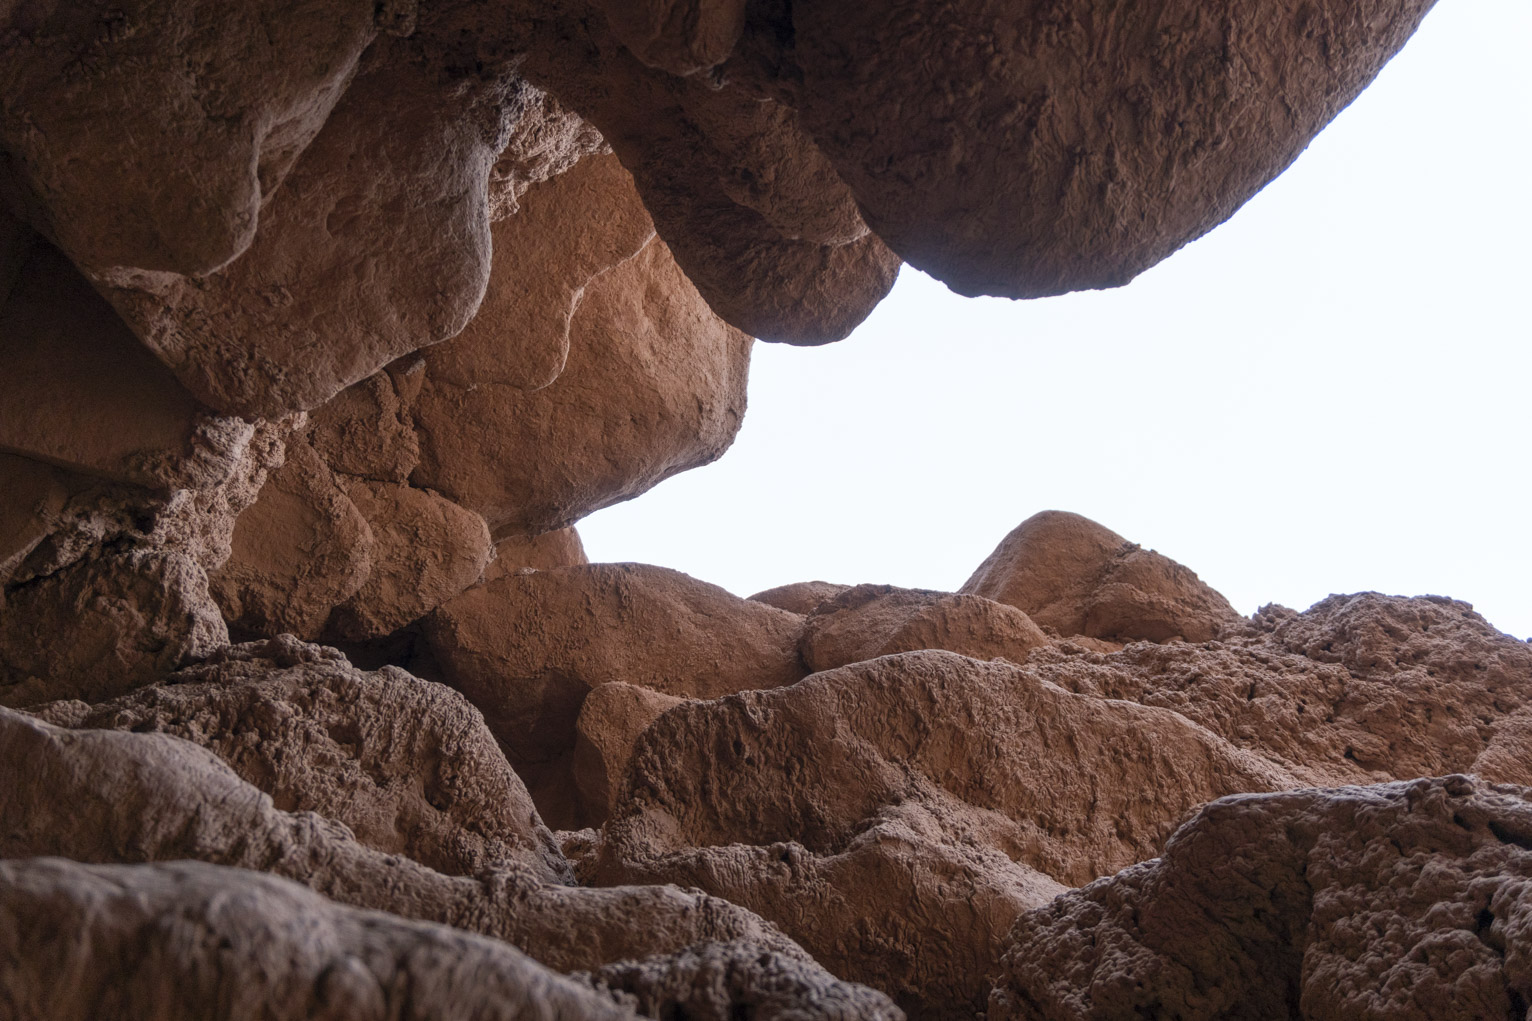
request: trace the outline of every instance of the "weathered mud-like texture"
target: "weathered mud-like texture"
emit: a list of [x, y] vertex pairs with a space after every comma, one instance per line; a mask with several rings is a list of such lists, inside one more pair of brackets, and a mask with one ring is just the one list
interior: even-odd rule
[[103, 703], [57, 702], [30, 711], [57, 726], [171, 734], [209, 749], [285, 811], [311, 811], [346, 825], [361, 843], [384, 852], [402, 855], [448, 875], [474, 875], [493, 868], [519, 867], [550, 881], [568, 880], [569, 869], [519, 781], [475, 710], [453, 689], [421, 680], [391, 666], [375, 672], [358, 671], [337, 651], [286, 638], [225, 648], [205, 663], [170, 676], [165, 683]]
[[1491, 785], [1461, 775], [1386, 785], [1228, 798], [1208, 805], [1170, 839], [1163, 857], [1071, 893], [1019, 918], [989, 1008], [989, 1019], [1103, 1019], [1128, 1017], [1341, 1019], [1470, 1019], [1522, 1017], [1532, 999], [1532, 962], [1527, 951], [1532, 912], [1532, 805], [1527, 788]]
[[437, 384], [468, 388], [492, 383], [532, 391], [552, 383], [565, 368], [570, 345], [571, 320], [593, 278], [639, 252], [655, 233], [629, 176], [613, 155], [591, 156], [522, 195], [517, 213], [498, 220], [492, 228], [494, 262], [485, 297], [471, 323], [452, 341], [427, 355], [428, 374]]
[[470, 320], [485, 292], [491, 255], [486, 190], [489, 170], [508, 131], [508, 113], [492, 89], [439, 83], [434, 74], [411, 63], [404, 43], [376, 49], [261, 216], [261, 228], [244, 256], [209, 278], [144, 278], [109, 293], [130, 324], [202, 401], [229, 413], [262, 416], [312, 409], [396, 358], [453, 336]]
[[106, 478], [161, 490], [218, 485], [233, 472], [254, 431], [249, 422], [216, 416], [198, 403], [140, 343], [112, 309], [58, 250], [36, 239], [21, 262], [8, 299], [0, 299], [0, 356], [6, 368], [0, 375], [0, 448]]
[[33, 779], [26, 785], [0, 785], [0, 858], [59, 856], [84, 862], [135, 863], [188, 859], [269, 872], [301, 883], [334, 900], [418, 920], [439, 923], [505, 940], [558, 971], [591, 970], [613, 962], [675, 952], [701, 942], [750, 941], [767, 950], [808, 960], [799, 947], [751, 912], [713, 897], [668, 886], [620, 887], [596, 890], [548, 884], [523, 867], [487, 871], [474, 877], [445, 876], [404, 857], [386, 854], [359, 843], [345, 826], [312, 813], [280, 811], [266, 794], [244, 781], [209, 751], [167, 734], [60, 729], [12, 710], [0, 709], [0, 771]]
[[1226, 600], [1187, 568], [1153, 551], [1145, 550], [1091, 520], [1068, 512], [1044, 511], [1026, 520], [1008, 535], [960, 590], [1021, 608], [1038, 624], [1065, 634], [1126, 642], [1138, 639], [1161, 642], [1179, 637], [1191, 642], [1208, 641], [1239, 617]]
[[594, 825], [605, 821], [622, 789], [625, 774], [639, 736], [663, 713], [686, 699], [635, 685], [613, 682], [594, 687], [582, 702], [577, 722], [572, 766], [574, 782], [587, 820]]
[[203, 568], [185, 553], [131, 548], [123, 553], [106, 549], [57, 572], [10, 589], [6, 594], [0, 631], [0, 705], [21, 706], [59, 698], [101, 699], [148, 684], [188, 661], [205, 656], [229, 641], [226, 626], [208, 592]]
[[1429, 11], [1431, 0], [1366, 0], [1322, 13], [1305, 4], [1242, 0], [1213, 7], [1191, 0], [1120, 11], [1040, 0], [956, 0], [869, 5], [843, 0], [791, 5], [793, 93], [805, 127], [853, 191], [872, 229], [907, 260], [963, 293], [1031, 297], [1122, 284], [1224, 220], [1299, 154], [1315, 134], [1365, 87]]
[[583, 566], [589, 562], [577, 531], [572, 526], [534, 536], [513, 535], [495, 541], [495, 557], [485, 569], [483, 579], [486, 583], [506, 574], [529, 570], [545, 570], [557, 568]]
[[397, 363], [351, 386], [312, 413], [305, 439], [335, 473], [378, 482], [405, 483], [419, 460], [419, 444], [409, 417], [409, 402], [423, 380], [423, 364], [413, 359], [413, 365]]
[[288, 442], [285, 462], [272, 475], [253, 506], [238, 517], [233, 530], [231, 556], [211, 578], [211, 591], [229, 622], [240, 632], [264, 635], [290, 633], [306, 639], [318, 638], [332, 611], [362, 587], [371, 569], [373, 534], [368, 521], [308, 441], [300, 438]]
[[841, 982], [818, 968], [805, 968], [802, 961], [770, 952], [746, 941], [723, 944], [703, 944], [675, 954], [606, 966], [588, 977], [599, 987], [633, 995], [636, 1008], [647, 1018], [683, 1018], [698, 1021], [737, 1021], [740, 1017], [773, 1021], [903, 1021], [904, 1015], [885, 996], [865, 987]]
[[885, 585], [861, 585], [821, 602], [808, 617], [799, 647], [807, 668], [816, 672], [891, 654], [929, 649], [946, 650], [979, 659], [1005, 658], [1020, 664], [1032, 650], [1050, 640], [1024, 613], [1011, 606], [978, 596], [906, 589]]
[[[631, 173], [659, 232], [708, 304], [729, 323], [762, 339], [813, 345], [843, 338], [866, 317], [892, 286], [901, 260], [865, 228], [854, 196], [799, 123], [793, 108], [703, 75], [682, 79], [647, 66], [596, 20], [567, 18], [543, 28], [525, 71], [596, 126]], [[618, 32], [632, 39], [627, 16], [619, 16]]]
[[569, 359], [553, 384], [531, 393], [507, 384], [457, 384], [430, 374], [413, 409], [423, 457], [411, 480], [483, 515], [494, 532], [533, 534], [566, 526], [597, 509], [635, 496], [675, 473], [713, 461], [731, 445], [744, 413], [751, 339], [719, 320], [676, 266], [663, 243], [652, 239], [638, 254], [590, 281], [571, 321]]
[[634, 2], [604, 0], [599, 5], [611, 29], [627, 49], [647, 65], [680, 76], [686, 76], [717, 66], [729, 56], [743, 32], [746, 16], [746, 0], [641, 0]]
[[1058, 647], [1034, 653], [1027, 666], [1052, 683], [1077, 692], [1170, 708], [1239, 746], [1272, 760], [1307, 785], [1367, 783], [1455, 772], [1476, 772], [1493, 781], [1522, 782], [1532, 757], [1532, 741], [1521, 721], [1532, 703], [1532, 646], [1496, 631], [1465, 604], [1433, 596], [1409, 599], [1367, 593], [1327, 598], [1303, 614], [1272, 606], [1207, 645], [1137, 643], [1109, 656]]
[[357, 641], [384, 636], [428, 613], [478, 580], [493, 554], [488, 527], [480, 516], [432, 492], [400, 484], [360, 482], [348, 486], [348, 495], [368, 523], [372, 535], [371, 566], [365, 582], [348, 601], [336, 608], [326, 631], [344, 640]]
[[834, 972], [890, 992], [902, 1006], [953, 1018], [980, 1008], [1004, 933], [1016, 912], [1043, 903], [1065, 884], [1079, 884], [1154, 855], [1179, 821], [1197, 805], [1223, 794], [1295, 786], [1293, 777], [1170, 711], [1068, 693], [1007, 662], [981, 662], [942, 651], [896, 655], [812, 676], [794, 686], [675, 706], [648, 727], [638, 740], [614, 817], [607, 825], [598, 873], [607, 881], [667, 881], [699, 886], [772, 918]]
[[521, 198], [530, 187], [563, 174], [586, 157], [610, 151], [599, 132], [549, 93], [534, 90], [524, 94], [524, 112], [505, 148], [501, 151], [490, 173], [489, 202], [491, 220], [496, 221], [519, 212]]
[[231, 7], [190, 0], [147, 0], [123, 5], [33, 4], [0, 8], [0, 129], [23, 203], [43, 221], [39, 225], [81, 266], [99, 272], [128, 269], [196, 274], [216, 270], [248, 248], [268, 213], [262, 207], [324, 124], [373, 35], [374, 4], [356, 1], [292, 3], [268, 0]]
[[679, 697], [712, 698], [742, 690], [791, 684], [805, 675], [796, 648], [802, 617], [749, 601], [675, 571], [641, 564], [595, 565], [508, 575], [469, 590], [443, 606], [425, 621], [425, 634], [445, 681], [464, 692], [481, 711], [552, 826], [577, 829], [587, 810], [578, 804], [570, 764], [577, 716], [588, 692], [601, 685], [620, 681]]
[[844, 592], [852, 586], [819, 581], [789, 583], [753, 594], [749, 599], [805, 615], [810, 614], [822, 603]]
[[69, 1021], [109, 1017], [144, 1017], [190, 1021], [254, 1009], [273, 1021], [339, 1018], [430, 1019], [456, 1016], [511, 1021], [550, 1018], [629, 1019], [637, 1016], [609, 994], [556, 974], [505, 943], [457, 930], [335, 904], [294, 883], [267, 875], [193, 862], [146, 865], [82, 865], [57, 858], [0, 861], [0, 985], [14, 1017]]

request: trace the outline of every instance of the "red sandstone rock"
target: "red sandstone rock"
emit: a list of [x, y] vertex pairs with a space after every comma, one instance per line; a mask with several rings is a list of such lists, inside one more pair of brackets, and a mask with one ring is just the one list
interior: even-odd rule
[[482, 712], [551, 824], [567, 829], [587, 811], [577, 804], [570, 763], [576, 720], [587, 693], [601, 685], [619, 681], [678, 697], [710, 698], [745, 689], [789, 685], [805, 674], [796, 650], [800, 616], [738, 598], [721, 589], [662, 568], [623, 564], [586, 566], [507, 575], [465, 592], [426, 619], [425, 634], [444, 679], [465, 693]]
[[1193, 572], [1155, 552], [1145, 550], [1086, 518], [1065, 512], [1047, 511], [1034, 515], [1010, 533], [960, 590], [1019, 607], [1041, 625], [1055, 628], [1059, 633], [1120, 641], [1140, 639], [1161, 642], [1180, 637], [1192, 642], [1207, 641], [1239, 617], [1223, 597], [1200, 581]]
[[1532, 840], [1532, 808], [1525, 788], [1491, 786], [1461, 775], [1389, 785], [1230, 798], [1208, 805], [1170, 839], [1163, 857], [1064, 896], [1019, 918], [987, 1013], [990, 1019], [1100, 1019], [1137, 1016], [1302, 1018], [1467, 1019], [1518, 1016], [1532, 999], [1532, 970], [1525, 949], [1532, 904], [1527, 878]]
[[534, 536], [513, 535], [498, 539], [495, 543], [495, 557], [485, 569], [482, 580], [486, 583], [506, 574], [529, 570], [545, 570], [557, 568], [583, 566], [589, 562], [577, 531], [572, 526]]
[[674, 473], [715, 460], [732, 442], [743, 415], [751, 339], [717, 319], [676, 267], [662, 242], [652, 240], [641, 252], [590, 282], [570, 324], [570, 358], [556, 382], [532, 393], [505, 384], [461, 385], [433, 376], [430, 369], [413, 412], [423, 456], [411, 480], [482, 514], [496, 532], [531, 534], [563, 527], [595, 510], [639, 494]]
[[573, 779], [588, 820], [595, 824], [604, 822], [623, 788], [624, 778], [636, 744], [643, 731], [666, 711], [687, 699], [631, 684], [612, 682], [594, 687], [582, 702], [577, 722], [572, 764]]
[[489, 869], [519, 867], [552, 882], [568, 879], [568, 868], [520, 781], [509, 767], [479, 714], [454, 690], [417, 679], [394, 667], [367, 673], [352, 667], [338, 651], [284, 639], [228, 647], [199, 665], [171, 676], [166, 683], [93, 705], [76, 700], [32, 708], [37, 717], [67, 727], [171, 734], [206, 748], [289, 811], [311, 811], [345, 824], [360, 842], [379, 851], [402, 855], [447, 875], [473, 875]]
[[747, 598], [804, 615], [812, 613], [821, 603], [847, 590], [850, 586], [818, 581], [787, 584], [759, 592]]
[[550, 1016], [618, 1021], [637, 1017], [608, 995], [556, 974], [501, 942], [444, 927], [337, 905], [292, 882], [256, 873], [192, 862], [145, 865], [83, 865], [52, 858], [0, 861], [0, 986], [18, 1017], [79, 1021], [107, 1016], [151, 1017], [172, 1021], [227, 1016], [233, 1004], [271, 1019], [471, 1017], [509, 1021]]
[[248, 422], [215, 416], [203, 406], [142, 346], [109, 306], [59, 251], [36, 239], [20, 261], [8, 300], [0, 301], [0, 356], [6, 367], [0, 375], [0, 449], [111, 479], [162, 490], [218, 485], [233, 472], [254, 431]]
[[1031, 650], [1048, 642], [1048, 638], [1024, 613], [1010, 606], [977, 596], [905, 589], [884, 585], [858, 585], [820, 603], [807, 619], [799, 649], [810, 671], [825, 670], [886, 655], [928, 649], [941, 649], [980, 659], [1005, 658], [1018, 663], [1025, 661]]
[[1430, 9], [1432, 0], [1363, 0], [1323, 15], [1307, 4], [1241, 0], [1211, 8], [1197, 0], [1183, 0], [1110, 13], [1082, 4], [969, 0], [873, 5], [846, 0], [811, 0], [780, 10], [781, 83], [800, 110], [804, 126], [854, 193], [872, 229], [903, 257], [963, 293], [1031, 297], [1122, 284], [1224, 220], [1294, 159], [1321, 128], [1368, 84]]
[[647, 728], [638, 740], [593, 876], [606, 881], [675, 882], [702, 887], [774, 920], [836, 973], [881, 988], [907, 1009], [934, 1017], [968, 1016], [981, 1006], [1010, 918], [1058, 893], [1057, 879], [1076, 885], [1151, 856], [1188, 810], [1223, 793], [1291, 787], [1293, 778], [1172, 712], [1067, 693], [1006, 662], [985, 663], [938, 651], [887, 657], [812, 676], [789, 687], [675, 706]]
[[[809, 992], [835, 985], [790, 940], [749, 912], [705, 895], [657, 886], [591, 890], [548, 884], [524, 868], [486, 870], [472, 878], [441, 875], [405, 857], [388, 855], [358, 843], [347, 828], [313, 813], [285, 813], [206, 750], [166, 734], [62, 730], [25, 715], [0, 708], [0, 768], [12, 774], [24, 767], [34, 784], [0, 786], [0, 815], [8, 822], [0, 836], [0, 858], [62, 855], [81, 861], [151, 862], [185, 858], [264, 871], [296, 880], [339, 902], [463, 929], [510, 943], [557, 971], [591, 970], [618, 962], [679, 952], [705, 943], [750, 943], [758, 954], [794, 960]], [[830, 999], [880, 1005], [875, 992], [835, 989]], [[792, 1009], [813, 1010], [812, 1001], [784, 1006], [790, 1019]]]

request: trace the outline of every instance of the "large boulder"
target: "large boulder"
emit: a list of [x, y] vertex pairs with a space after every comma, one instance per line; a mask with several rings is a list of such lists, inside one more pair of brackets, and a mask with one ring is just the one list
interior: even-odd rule
[[506, 575], [469, 590], [441, 607], [424, 622], [424, 632], [441, 677], [464, 693], [481, 710], [545, 814], [556, 826], [571, 827], [605, 811], [605, 802], [582, 807], [571, 772], [576, 722], [587, 693], [600, 686], [618, 681], [677, 697], [707, 699], [747, 689], [790, 685], [806, 674], [796, 650], [802, 617], [744, 599], [675, 571], [635, 564], [599, 564]]
[[1532, 801], [1526, 788], [1490, 785], [1461, 775], [1383, 785], [1228, 798], [1206, 806], [1169, 840], [1163, 856], [1061, 897], [1018, 918], [988, 1010], [991, 1021], [1070, 1021], [1132, 1017], [1309, 1019], [1374, 1018], [1383, 1021], [1443, 1021], [1523, 1016], [1532, 997], [1532, 962], [1526, 950], [1532, 924]]
[[585, 867], [588, 877], [608, 882], [670, 882], [693, 885], [755, 910], [780, 925], [834, 971], [889, 992], [904, 1008], [928, 1017], [968, 1017], [981, 1008], [1011, 920], [1061, 891], [1154, 855], [1187, 811], [1224, 793], [1292, 787], [1293, 777], [1168, 710], [1071, 694], [1003, 661], [983, 662], [941, 651], [890, 656], [815, 675], [787, 687], [674, 706], [639, 736], [596, 863]]
[[1240, 617], [1221, 595], [1199, 580], [1194, 572], [1152, 550], [1146, 550], [1082, 516], [1066, 512], [1045, 511], [1030, 517], [1008, 535], [960, 590], [1021, 608], [1038, 624], [1056, 629], [1059, 633], [1120, 641], [1145, 640], [1160, 642], [1179, 637], [1191, 642], [1207, 641]]

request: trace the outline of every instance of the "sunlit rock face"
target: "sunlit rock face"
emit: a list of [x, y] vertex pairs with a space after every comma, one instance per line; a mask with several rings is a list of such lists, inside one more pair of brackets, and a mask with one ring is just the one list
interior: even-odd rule
[[585, 516], [725, 454], [742, 423], [754, 339], [814, 346], [843, 338], [877, 306], [905, 259], [962, 292], [1026, 297], [1121, 284], [1222, 221], [1283, 168], [1409, 37], [1428, 3], [1167, 2], [1149, 10], [1080, 2], [757, 0], [410, 3], [0, 0], [0, 727], [0, 986], [26, 1018], [202, 1017], [240, 1001], [271, 1015], [780, 1019], [1250, 1017], [1419, 1019], [1521, 1016], [1532, 998], [1525, 936], [1532, 764], [1532, 652], [1453, 599], [1356, 594], [1243, 616], [1188, 568], [1078, 515], [1047, 510], [1022, 520], [956, 593], [807, 580], [745, 598], [662, 566], [589, 563], [576, 530]]

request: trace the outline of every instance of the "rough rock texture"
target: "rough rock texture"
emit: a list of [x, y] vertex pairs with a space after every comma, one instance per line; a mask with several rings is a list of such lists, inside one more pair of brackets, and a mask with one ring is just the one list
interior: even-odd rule
[[445, 927], [337, 905], [292, 882], [256, 873], [192, 862], [145, 865], [82, 865], [54, 857], [0, 861], [0, 983], [13, 1016], [68, 1021], [107, 1017], [146, 1017], [191, 1021], [248, 1009], [270, 1019], [470, 1017], [511, 1021], [547, 1018], [631, 1019], [637, 1016], [610, 996], [554, 973], [502, 942]]
[[590, 975], [598, 987], [633, 995], [636, 1008], [646, 1017], [696, 1019], [700, 1021], [735, 1021], [740, 1017], [794, 1021], [823, 1018], [827, 1021], [902, 1021], [904, 1014], [874, 990], [835, 980], [824, 971], [804, 967], [801, 961], [762, 949], [748, 942], [702, 944], [671, 955], [609, 965]]
[[667, 710], [688, 700], [647, 688], [618, 682], [612, 682], [593, 688], [583, 701], [577, 718], [572, 770], [581, 805], [594, 825], [604, 821], [622, 790], [627, 768], [639, 736]]
[[444, 680], [465, 693], [481, 711], [552, 825], [573, 829], [590, 812], [604, 812], [605, 804], [580, 806], [570, 772], [576, 721], [587, 693], [601, 685], [619, 681], [678, 697], [711, 698], [745, 689], [785, 686], [805, 675], [795, 647], [803, 619], [794, 614], [745, 600], [677, 572], [644, 565], [625, 564], [576, 567], [507, 575], [463, 593], [425, 620], [425, 634]]
[[1311, 138], [1367, 85], [1430, 9], [1432, 0], [1366, 0], [1326, 14], [1306, 4], [1240, 0], [1214, 7], [1192, 0], [1122, 11], [1042, 0], [954, 0], [936, 5], [918, 0], [875, 6], [840, 0], [790, 5], [793, 70], [802, 77], [790, 87], [805, 127], [853, 191], [870, 227], [904, 257], [962, 293], [1028, 297], [1123, 284], [1225, 219], [1298, 155]]
[[1239, 617], [1226, 601], [1188, 569], [1151, 550], [1145, 550], [1087, 518], [1064, 512], [1044, 511], [1026, 520], [1008, 535], [960, 590], [1019, 607], [1039, 625], [1055, 628], [1059, 633], [1122, 641], [1140, 639], [1161, 642], [1180, 637], [1192, 642], [1207, 641]]
[[338, 651], [284, 639], [229, 647], [197, 666], [170, 676], [164, 684], [94, 705], [72, 700], [32, 708], [31, 713], [58, 726], [171, 734], [207, 748], [286, 811], [311, 811], [346, 825], [359, 842], [381, 851], [406, 856], [438, 872], [462, 876], [515, 865], [553, 882], [568, 879], [568, 868], [521, 782], [511, 770], [478, 713], [453, 689], [420, 680], [390, 666], [375, 672], [357, 671]]
[[233, 531], [231, 556], [212, 577], [211, 590], [226, 618], [241, 632], [271, 635], [288, 632], [303, 638], [318, 638], [333, 609], [360, 589], [371, 569], [372, 532], [367, 520], [306, 439], [289, 442], [284, 463], [274, 472], [254, 505], [239, 517]]
[[429, 374], [437, 383], [466, 388], [492, 383], [532, 391], [552, 383], [564, 369], [570, 348], [571, 319], [594, 277], [635, 255], [655, 233], [628, 175], [614, 156], [587, 157], [563, 173], [526, 191], [515, 214], [498, 220], [491, 230], [496, 256], [484, 300], [469, 326], [451, 343], [428, 355]]
[[385, 854], [359, 843], [345, 826], [312, 813], [279, 811], [269, 796], [242, 780], [210, 752], [167, 734], [61, 730], [22, 714], [0, 708], [0, 763], [10, 775], [25, 770], [36, 782], [0, 789], [7, 829], [0, 837], [0, 857], [60, 856], [86, 862], [139, 863], [187, 858], [267, 872], [295, 880], [339, 902], [464, 929], [510, 942], [558, 971], [591, 969], [616, 961], [679, 950], [700, 942], [742, 939], [801, 958], [803, 951], [757, 917], [727, 902], [672, 887], [652, 886], [592, 890], [548, 884], [524, 868], [490, 870], [473, 877], [445, 876], [402, 856]]
[[812, 676], [789, 687], [676, 706], [640, 736], [597, 868], [606, 881], [666, 881], [699, 886], [775, 920], [833, 971], [889, 992], [903, 1006], [931, 1016], [959, 1016], [983, 1006], [982, 977], [997, 959], [1003, 934], [1018, 911], [1046, 902], [1064, 883], [1082, 883], [1153, 855], [1180, 819], [1196, 805], [1225, 793], [1293, 787], [1293, 778], [1171, 711], [1069, 693], [1005, 662], [985, 663], [942, 651], [892, 656]]
[[8, 299], [0, 299], [0, 356], [7, 369], [0, 377], [0, 448], [110, 479], [161, 489], [214, 486], [230, 477], [254, 432], [249, 422], [212, 415], [140, 343], [76, 269], [57, 250], [38, 239], [21, 261]]
[[1018, 919], [987, 1014], [990, 1019], [1066, 1019], [1152, 1016], [1282, 1018], [1474, 1019], [1524, 1016], [1532, 999], [1532, 963], [1526, 955], [1532, 920], [1532, 801], [1526, 788], [1490, 785], [1462, 775], [1387, 785], [1229, 798], [1209, 805], [1170, 839], [1163, 857], [1068, 894]]
[[821, 671], [882, 656], [925, 649], [942, 649], [979, 659], [1003, 658], [1022, 663], [1033, 649], [1048, 642], [1048, 638], [1021, 610], [977, 596], [905, 589], [884, 585], [861, 585], [820, 602], [807, 619], [799, 650], [810, 671]]
[[1061, 647], [1035, 652], [1027, 666], [1050, 682], [1073, 691], [1167, 708], [1274, 762], [1308, 785], [1364, 783], [1456, 772], [1476, 772], [1492, 780], [1520, 783], [1532, 779], [1525, 764], [1532, 752], [1523, 722], [1532, 694], [1532, 646], [1496, 631], [1466, 604], [1437, 597], [1408, 599], [1366, 593], [1328, 598], [1303, 613], [1269, 606], [1218, 641], [1199, 646], [1134, 644], [1110, 656]]
[[819, 581], [811, 581], [788, 584], [761, 591], [747, 598], [804, 615], [812, 613], [821, 603], [846, 591], [851, 586]]
[[528, 570], [545, 570], [557, 568], [583, 566], [589, 562], [577, 531], [572, 526], [534, 536], [509, 536], [494, 542], [495, 557], [485, 569], [482, 581], [488, 582], [503, 575]]
[[590, 281], [569, 325], [569, 359], [555, 382], [532, 393], [507, 383], [454, 382], [450, 375], [437, 376], [428, 358], [427, 379], [412, 412], [421, 443], [421, 463], [411, 476], [415, 484], [435, 490], [484, 516], [494, 531], [534, 534], [560, 528], [601, 507], [635, 496], [675, 473], [716, 459], [732, 443], [744, 412], [750, 338], [719, 321], [680, 272], [662, 241], [651, 240], [640, 252]]
[[1528, 1011], [1521, 900], [1524, 794], [1461, 779], [1251, 799], [1250, 794], [1474, 771], [1486, 781], [1532, 781], [1532, 647], [1498, 634], [1464, 604], [1363, 594], [1242, 619], [1191, 571], [1079, 517], [1047, 511], [1013, 531], [959, 594], [808, 582], [743, 599], [660, 567], [587, 564], [574, 522], [721, 455], [741, 427], [752, 336], [807, 345], [843, 338], [883, 299], [905, 256], [961, 292], [1033, 295], [1119, 284], [1221, 221], [1286, 165], [1405, 41], [1431, 0], [1125, 5], [987, 0], [644, 0], [285, 2], [0, 0], [0, 846], [0, 1012], [40, 1018], [122, 1015], [420, 1016], [890, 1018], [994, 1016], [1503, 1017]]
[[183, 663], [207, 655], [229, 641], [225, 622], [207, 593], [206, 575], [195, 561], [183, 553], [135, 550], [93, 556], [7, 592], [0, 635], [0, 705], [21, 706], [56, 698], [104, 698], [148, 684]]

